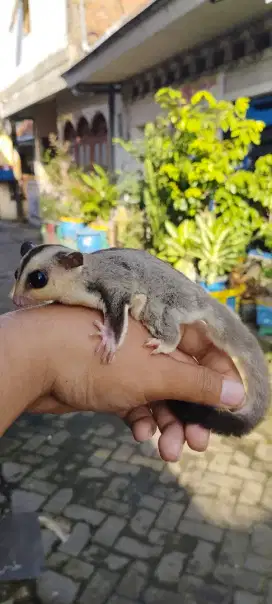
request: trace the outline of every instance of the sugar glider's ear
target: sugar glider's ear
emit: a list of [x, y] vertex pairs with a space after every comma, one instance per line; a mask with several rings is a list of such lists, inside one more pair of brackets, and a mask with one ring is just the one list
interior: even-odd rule
[[21, 246], [20, 251], [21, 257], [25, 256], [28, 251], [29, 251], [35, 247], [35, 246], [32, 242], [28, 241], [25, 241]]
[[77, 251], [74, 251], [70, 252], [61, 252], [57, 254], [57, 258], [58, 264], [59, 264], [66, 270], [68, 270], [82, 266], [84, 261], [82, 252]]

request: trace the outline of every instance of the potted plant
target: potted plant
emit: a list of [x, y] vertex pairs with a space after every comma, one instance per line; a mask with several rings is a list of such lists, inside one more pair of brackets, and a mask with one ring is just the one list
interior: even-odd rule
[[247, 236], [226, 225], [221, 217], [217, 217], [214, 212], [206, 211], [196, 215], [194, 219], [184, 221], [177, 228], [171, 223], [166, 223], [166, 228], [168, 235], [165, 239], [160, 257], [168, 260], [179, 270], [183, 272], [190, 278], [198, 282], [215, 297], [238, 311], [240, 296], [245, 286], [241, 285], [235, 288], [228, 289], [229, 274], [237, 262], [247, 245]]
[[69, 145], [60, 143], [55, 136], [51, 134], [50, 139], [51, 148], [46, 152], [44, 160], [45, 176], [42, 189], [41, 202], [41, 214], [43, 222], [42, 230], [44, 239], [51, 243], [58, 242], [82, 251], [92, 251], [108, 246], [109, 219], [118, 199], [118, 190], [105, 170], [95, 164], [91, 173], [87, 174], [75, 165], [69, 152]]

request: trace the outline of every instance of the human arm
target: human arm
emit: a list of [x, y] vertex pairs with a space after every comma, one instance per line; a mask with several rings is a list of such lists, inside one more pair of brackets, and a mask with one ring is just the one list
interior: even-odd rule
[[[147, 333], [140, 323], [130, 320], [128, 336], [111, 366], [101, 364], [99, 356], [95, 354], [96, 338], [89, 338], [93, 321], [99, 315], [88, 309], [51, 305], [43, 308], [35, 308], [0, 316], [0, 327], [1, 346], [0, 355], [1, 403], [0, 434], [4, 432], [21, 413], [27, 410], [50, 412], [67, 412], [77, 410], [116, 413], [128, 422], [137, 440], [143, 440], [143, 434], [152, 436], [157, 424], [162, 432], [160, 443], [160, 452], [164, 458], [177, 458], [166, 453], [169, 445], [174, 439], [179, 449], [186, 438], [193, 448], [202, 450], [207, 447], [208, 433], [196, 426], [187, 427], [184, 434], [183, 429], [166, 410], [165, 406], [157, 401], [171, 398], [216, 405], [220, 402], [224, 374], [229, 378], [237, 379], [237, 375], [230, 360], [224, 355], [214, 356], [201, 332], [187, 330], [182, 343], [183, 348], [190, 356], [180, 353], [178, 361], [163, 355], [153, 357], [143, 346]], [[238, 384], [238, 400], [231, 394], [229, 403], [239, 403], [242, 397], [241, 386]], [[198, 366], [191, 356], [199, 357], [203, 366]]]

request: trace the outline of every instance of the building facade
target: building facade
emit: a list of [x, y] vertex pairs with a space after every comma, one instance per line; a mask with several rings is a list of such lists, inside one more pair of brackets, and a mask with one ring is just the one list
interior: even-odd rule
[[141, 136], [145, 123], [156, 118], [158, 108], [154, 101], [154, 93], [162, 86], [177, 86], [188, 99], [195, 90], [208, 89], [217, 97], [233, 100], [239, 96], [249, 96], [252, 100], [250, 114], [267, 122], [267, 128], [264, 134], [264, 149], [269, 149], [272, 120], [271, 76], [272, 72], [272, 7], [263, 0], [212, 0], [106, 0], [49, 0], [46, 4], [40, 0], [6, 0], [5, 16], [0, 25], [0, 57], [4, 48], [10, 49], [7, 66], [2, 58], [0, 65], [2, 116], [13, 120], [32, 119], [35, 125], [36, 163], [41, 149], [48, 145], [48, 134], [55, 131], [64, 140], [69, 140], [76, 161], [88, 171], [95, 162], [112, 169], [129, 170], [133, 164], [120, 147], [111, 145], [113, 136], [136, 139]]

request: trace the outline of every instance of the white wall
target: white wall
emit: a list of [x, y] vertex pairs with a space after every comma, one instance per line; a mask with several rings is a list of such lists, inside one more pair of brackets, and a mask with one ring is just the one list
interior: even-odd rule
[[262, 58], [247, 65], [244, 65], [235, 69], [231, 69], [226, 72], [224, 82], [224, 98], [232, 100], [240, 96], [251, 97], [272, 92], [272, 53], [269, 49]]
[[44, 60], [50, 55], [66, 47], [67, 43], [67, 27], [66, 0], [29, 0], [30, 12], [30, 33], [23, 37], [21, 45], [21, 57], [20, 64], [16, 67], [16, 49], [18, 37], [18, 25], [19, 21], [18, 16], [13, 31], [9, 32], [15, 0], [3, 0], [3, 6], [1, 11], [0, 26], [0, 90], [3, 90], [11, 85], [20, 77], [31, 71], [35, 66]]

